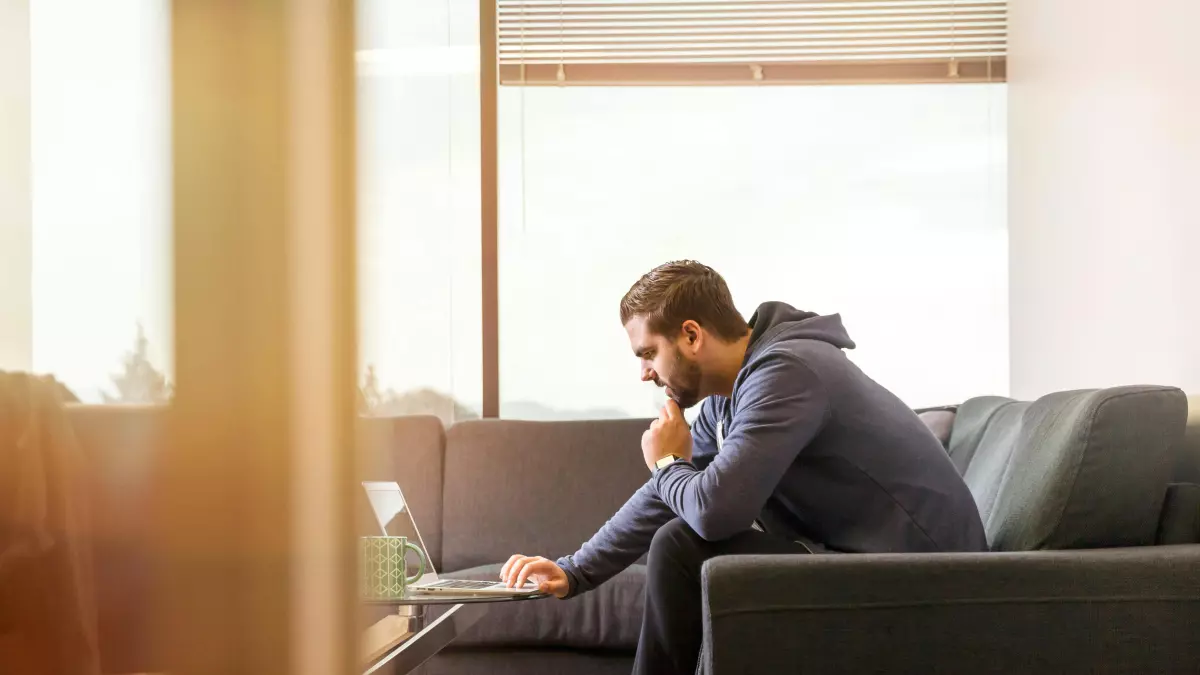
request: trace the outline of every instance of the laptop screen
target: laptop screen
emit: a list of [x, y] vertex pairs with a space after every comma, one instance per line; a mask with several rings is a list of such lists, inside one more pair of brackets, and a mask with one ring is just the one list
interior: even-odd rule
[[[362, 485], [375, 522], [373, 531], [361, 534], [372, 536], [403, 536], [418, 546], [424, 551], [428, 550], [421, 536], [410, 506], [406, 502], [398, 484], [393, 481], [363, 481]], [[417, 583], [437, 581], [436, 571], [427, 559], [426, 572]], [[415, 554], [410, 553], [409, 564], [415, 564]]]

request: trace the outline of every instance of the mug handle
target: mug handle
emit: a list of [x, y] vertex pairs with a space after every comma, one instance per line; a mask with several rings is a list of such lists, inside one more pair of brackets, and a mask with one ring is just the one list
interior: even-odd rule
[[426, 566], [426, 561], [424, 552], [417, 546], [410, 542], [406, 542], [403, 548], [416, 552], [419, 560], [418, 570], [414, 576], [405, 578], [406, 584], [415, 583], [420, 577], [424, 575]]

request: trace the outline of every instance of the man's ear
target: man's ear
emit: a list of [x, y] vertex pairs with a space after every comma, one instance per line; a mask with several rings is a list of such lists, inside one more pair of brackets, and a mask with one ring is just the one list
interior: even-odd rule
[[702, 340], [702, 333], [699, 324], [693, 320], [688, 320], [683, 323], [682, 328], [683, 336], [688, 346], [696, 348]]

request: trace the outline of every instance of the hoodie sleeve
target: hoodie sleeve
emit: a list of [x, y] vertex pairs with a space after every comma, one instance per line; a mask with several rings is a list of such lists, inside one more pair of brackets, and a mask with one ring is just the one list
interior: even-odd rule
[[[570, 588], [568, 597], [589, 591], [632, 564], [648, 550], [654, 535], [660, 527], [677, 516], [660, 498], [655, 489], [648, 483], [635, 493], [599, 531], [574, 554], [559, 559], [557, 563], [567, 574]], [[693, 447], [693, 462], [698, 466], [707, 466], [717, 454], [717, 445], [714, 431], [717, 401], [710, 397], [702, 405], [700, 414], [692, 425]]]
[[797, 455], [821, 430], [829, 416], [828, 397], [816, 375], [797, 357], [787, 352], [765, 354], [746, 376], [735, 399], [733, 414], [721, 450], [706, 468], [683, 462], [676, 462], [657, 472], [650, 482], [660, 499], [704, 539], [712, 541], [722, 540], [749, 528]]
[[654, 489], [647, 483], [640, 488], [595, 535], [582, 545], [577, 553], [558, 559], [556, 564], [566, 572], [569, 583], [568, 598], [583, 593], [598, 586], [632, 564], [648, 550], [654, 535], [660, 527], [675, 518], [675, 514], [659, 499]]

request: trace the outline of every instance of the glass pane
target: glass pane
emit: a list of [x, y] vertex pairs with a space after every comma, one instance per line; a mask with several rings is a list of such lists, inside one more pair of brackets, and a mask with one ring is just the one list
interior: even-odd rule
[[38, 0], [30, 4], [30, 165], [32, 318], [24, 328], [32, 337], [32, 358], [26, 368], [56, 376], [83, 402], [165, 402], [169, 397], [173, 347], [170, 231], [171, 213], [169, 4], [164, 0], [128, 0], [98, 3], [81, 0]]
[[358, 89], [360, 348], [363, 410], [375, 415], [434, 413], [446, 422], [478, 416], [482, 405], [479, 178], [478, 8], [474, 0], [415, 1], [367, 0], [359, 3]]
[[645, 271], [671, 259], [692, 258], [711, 265], [727, 279], [740, 310], [748, 318], [760, 302], [778, 300], [821, 313], [840, 312], [859, 348], [848, 353], [866, 372], [914, 406], [956, 402], [981, 393], [1006, 393], [1008, 384], [1005, 86], [1001, 85], [934, 85], [930, 86], [688, 87], [600, 88], [504, 87], [500, 99], [500, 344], [502, 416], [534, 419], [652, 416], [666, 399], [652, 384], [642, 383], [618, 316], [618, 300]]
[[[21, 649], [4, 651], [0, 672], [91, 672], [102, 662], [105, 672], [149, 672], [163, 664], [154, 661], [156, 594], [152, 584], [153, 474], [164, 454], [165, 406], [103, 406], [90, 404], [167, 403], [174, 371], [173, 335], [170, 3], [166, 0], [20, 0], [0, 3], [0, 372], [0, 388], [6, 412], [0, 414], [0, 468], [6, 500], [0, 558], [24, 557], [22, 542], [53, 532], [54, 545], [37, 556], [38, 586], [67, 601], [46, 604], [29, 594], [6, 594], [6, 614], [18, 618], [9, 633], [27, 632], [27, 644], [54, 645], [22, 658]], [[6, 588], [29, 585], [30, 575], [5, 567]], [[72, 404], [63, 411], [47, 404], [54, 394]], [[27, 417], [10, 414], [26, 403], [30, 406]], [[30, 380], [29, 371], [58, 381]], [[20, 617], [45, 617], [33, 623]]]

